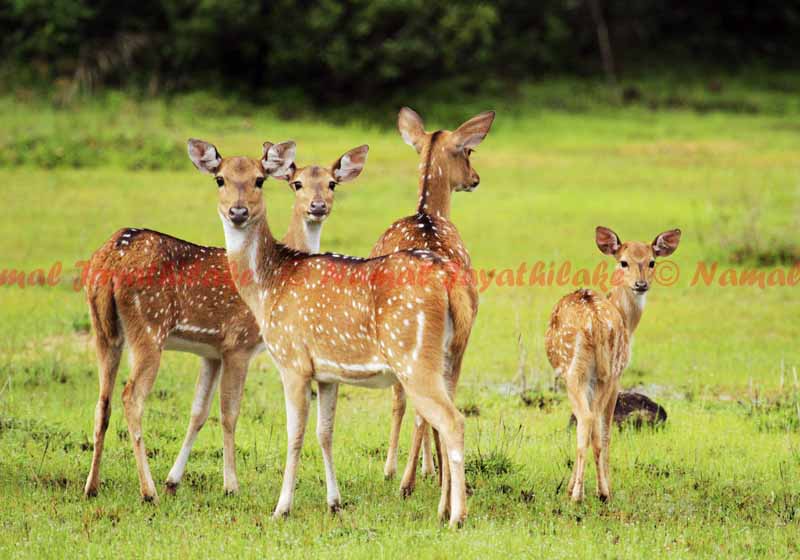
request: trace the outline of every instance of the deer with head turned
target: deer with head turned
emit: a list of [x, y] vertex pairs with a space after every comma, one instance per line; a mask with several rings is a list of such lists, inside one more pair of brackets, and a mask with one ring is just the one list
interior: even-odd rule
[[[464, 297], [449, 280], [449, 272], [440, 258], [428, 251], [402, 251], [369, 260], [334, 254], [311, 255], [290, 249], [275, 240], [268, 225], [265, 198], [257, 183], [264, 175], [283, 176], [289, 173], [295, 153], [292, 141], [270, 147], [260, 167], [239, 164], [238, 158], [220, 159], [214, 145], [191, 139], [188, 148], [197, 167], [212, 175], [220, 186], [217, 209], [225, 232], [227, 255], [232, 270], [252, 270], [252, 282], [244, 282], [239, 275], [233, 275], [240, 295], [257, 319], [267, 349], [281, 376], [286, 404], [288, 445], [282, 490], [273, 516], [288, 515], [293, 501], [299, 459], [308, 418], [311, 382], [318, 383], [318, 413], [317, 432], [325, 469], [328, 507], [336, 512], [342, 505], [333, 462], [333, 429], [339, 383], [379, 388], [401, 383], [422, 417], [440, 432], [444, 458], [442, 491], [439, 506], [440, 519], [449, 515], [450, 526], [461, 525], [466, 515], [466, 488], [464, 474], [464, 417], [456, 408], [449, 393], [445, 373], [445, 355], [452, 339], [464, 335], [457, 330], [465, 323], [461, 306], [452, 304]], [[337, 176], [346, 177], [351, 170], [344, 164]], [[399, 281], [411, 275], [413, 281]]]
[[[99, 366], [100, 392], [95, 414], [94, 453], [84, 492], [88, 497], [97, 494], [104, 439], [110, 416], [110, 402], [123, 348], [127, 342], [131, 357], [131, 373], [123, 393], [123, 402], [136, 457], [142, 499], [153, 501], [157, 496], [145, 453], [141, 423], [145, 401], [158, 373], [161, 354], [164, 350], [186, 351], [202, 357], [202, 367], [197, 381], [188, 429], [180, 451], [166, 481], [166, 492], [174, 493], [182, 478], [194, 441], [208, 417], [214, 392], [221, 385], [221, 422], [223, 431], [224, 490], [229, 493], [237, 492], [234, 433], [249, 362], [253, 356], [263, 350], [263, 342], [255, 319], [236, 291], [224, 249], [197, 245], [154, 231], [127, 227], [115, 233], [90, 259], [85, 280]], [[284, 242], [298, 251], [318, 252], [322, 225], [332, 211], [335, 185], [358, 176], [364, 164], [368, 148], [362, 145], [346, 153], [331, 167], [293, 167], [282, 179], [289, 181], [294, 192], [293, 214]], [[262, 175], [258, 183], [259, 189], [266, 176], [258, 160], [240, 160], [239, 165]], [[148, 281], [133, 281], [133, 274], [150, 274]], [[347, 174], [341, 175], [342, 161], [346, 162]], [[263, 147], [264, 155], [273, 145], [267, 142]], [[175, 282], [173, 274], [185, 276]]]
[[564, 379], [568, 395], [577, 423], [577, 454], [567, 491], [575, 502], [583, 499], [586, 456], [591, 445], [593, 449], [596, 468], [597, 494], [602, 501], [609, 500], [611, 493], [609, 462], [609, 451], [614, 411], [619, 390], [620, 377], [630, 361], [632, 337], [643, 313], [647, 293], [651, 287], [657, 258], [670, 255], [677, 249], [682, 231], [675, 229], [659, 234], [652, 243], [632, 242], [622, 243], [616, 233], [606, 227], [596, 227], [596, 243], [601, 252], [614, 257], [617, 263], [613, 290], [606, 296], [591, 290], [581, 289], [563, 297], [552, 312], [545, 338], [547, 356], [556, 373]]
[[[383, 234], [369, 256], [379, 256], [406, 249], [426, 249], [434, 252], [458, 270], [467, 271], [471, 269], [470, 257], [455, 225], [450, 221], [451, 197], [453, 192], [473, 192], [478, 186], [481, 179], [470, 163], [471, 153], [488, 134], [495, 116], [493, 111], [484, 112], [466, 121], [454, 131], [440, 130], [426, 133], [421, 115], [406, 106], [398, 114], [398, 129], [404, 141], [416, 150], [420, 157], [418, 206], [416, 214], [398, 220]], [[462, 315], [468, 321], [461, 330], [465, 335], [452, 340], [447, 356], [449, 390], [454, 394], [468, 340], [478, 310], [478, 294], [475, 286], [467, 285], [464, 291], [467, 297], [458, 303], [464, 307]], [[401, 495], [408, 496], [413, 492], [419, 453], [422, 446], [423, 475], [433, 474], [434, 468], [430, 447], [429, 428], [423, 418], [417, 414], [411, 448], [401, 483]], [[396, 473], [399, 435], [406, 407], [406, 399], [402, 384], [396, 384], [393, 388], [392, 421], [384, 475], [389, 479]]]

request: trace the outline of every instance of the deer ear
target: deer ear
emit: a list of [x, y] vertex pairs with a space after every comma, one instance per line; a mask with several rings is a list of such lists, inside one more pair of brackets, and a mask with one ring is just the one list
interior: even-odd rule
[[661, 257], [671, 255], [677, 248], [679, 244], [681, 236], [681, 229], [674, 229], [663, 232], [656, 237], [652, 243], [652, 248], [655, 256]]
[[197, 139], [188, 139], [188, 153], [191, 160], [196, 167], [202, 172], [210, 174], [215, 174], [218, 170], [222, 162], [222, 157], [214, 145]]
[[335, 179], [340, 182], [346, 182], [354, 179], [359, 176], [365, 165], [369, 148], [368, 145], [363, 145], [349, 151], [340, 157], [332, 166], [332, 173]]
[[419, 153], [422, 149], [422, 141], [426, 134], [424, 128], [424, 123], [420, 115], [412, 109], [408, 107], [403, 107], [398, 114], [398, 129], [405, 143], [413, 147]]
[[600, 226], [596, 227], [596, 244], [601, 252], [608, 255], [615, 255], [622, 245], [620, 240], [616, 233], [610, 229]]
[[457, 130], [453, 132], [452, 140], [457, 150], [468, 148], [470, 149], [479, 145], [489, 132], [495, 116], [495, 111], [487, 111], [473, 117], [461, 125]]
[[[278, 174], [278, 173], [270, 175], [274, 178], [278, 180], [290, 181], [294, 175], [297, 169], [295, 163], [293, 163], [286, 169], [285, 173]], [[294, 188], [291, 189], [294, 191]]]
[[288, 141], [278, 144], [264, 143], [263, 148], [261, 163], [264, 172], [268, 175], [278, 179], [288, 179], [291, 175], [294, 164], [296, 149], [296, 145], [294, 141]]

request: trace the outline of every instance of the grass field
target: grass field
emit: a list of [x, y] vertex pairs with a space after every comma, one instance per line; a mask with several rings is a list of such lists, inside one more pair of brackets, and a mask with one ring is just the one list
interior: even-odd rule
[[[263, 354], [252, 364], [237, 435], [240, 494], [229, 498], [222, 494], [221, 434], [216, 407], [191, 456], [184, 485], [157, 505], [140, 504], [134, 461], [119, 400], [128, 365], [120, 371], [98, 498], [86, 502], [81, 493], [89, 465], [97, 378], [83, 293], [72, 288], [76, 266], [120, 226], [148, 227], [203, 244], [223, 244], [214, 183], [194, 170], [182, 147], [189, 135], [209, 140], [225, 155], [258, 154], [262, 141], [297, 140], [299, 162], [329, 163], [348, 149], [366, 142], [371, 148], [366, 170], [356, 182], [342, 186], [322, 240], [322, 249], [364, 256], [391, 221], [414, 211], [417, 155], [387, 126], [279, 120], [269, 109], [240, 111], [220, 100], [195, 98], [137, 103], [122, 95], [59, 110], [41, 102], [0, 98], [4, 205], [0, 222], [0, 269], [29, 271], [64, 264], [57, 286], [0, 287], [0, 557], [132, 556], [143, 551], [153, 557], [217, 556], [480, 557], [528, 555], [556, 557], [729, 556], [788, 556], [800, 554], [800, 345], [800, 288], [721, 285], [691, 285], [698, 262], [718, 262], [721, 269], [787, 272], [800, 255], [800, 129], [796, 114], [744, 114], [611, 108], [580, 112], [527, 109], [499, 115], [491, 133], [471, 160], [483, 179], [475, 194], [455, 194], [453, 215], [478, 269], [496, 272], [536, 264], [593, 268], [604, 259], [594, 246], [593, 227], [605, 224], [626, 239], [648, 240], [670, 227], [683, 229], [682, 245], [671, 259], [681, 272], [675, 285], [652, 290], [623, 386], [642, 388], [666, 407], [670, 418], [663, 429], [615, 432], [612, 442], [613, 501], [602, 505], [593, 498], [594, 468], [589, 468], [586, 503], [572, 506], [564, 491], [574, 453], [574, 432], [566, 427], [570, 407], [553, 383], [542, 345], [549, 310], [572, 286], [489, 286], [484, 292], [461, 379], [457, 405], [472, 412], [467, 421], [468, 521], [463, 531], [449, 531], [436, 523], [437, 486], [423, 480], [410, 500], [400, 499], [397, 480], [385, 481], [382, 474], [390, 416], [390, 392], [342, 388], [334, 449], [345, 509], [337, 518], [327, 513], [322, 462], [311, 424], [303, 453], [294, 511], [284, 523], [269, 519], [279, 493], [285, 445], [283, 398], [276, 370]], [[166, 353], [145, 417], [145, 435], [155, 480], [164, 481], [184, 435], [199, 361], [193, 355]], [[293, 197], [287, 186], [270, 180], [264, 190], [273, 231], [285, 230]], [[411, 424], [407, 421], [401, 441], [407, 450]], [[431, 120], [429, 128], [459, 124]], [[529, 392], [520, 395], [522, 371]]]

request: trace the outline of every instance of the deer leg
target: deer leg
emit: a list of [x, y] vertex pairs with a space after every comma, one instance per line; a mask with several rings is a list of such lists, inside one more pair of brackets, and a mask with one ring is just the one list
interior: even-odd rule
[[422, 449], [423, 476], [429, 476], [436, 472], [431, 453], [430, 438], [430, 426], [418, 412], [415, 416], [415, 424], [412, 439], [412, 444], [409, 450], [409, 454], [401, 485], [401, 494], [405, 497], [410, 496], [414, 491], [416, 480], [416, 475], [420, 454]]
[[[421, 437], [422, 441], [423, 476], [435, 475], [436, 471], [431, 448], [430, 441], [432, 435], [436, 449], [437, 463], [441, 466], [438, 475], [438, 482], [440, 486], [443, 486], [441, 465], [444, 465], [442, 460], [443, 454], [441, 448], [441, 441], [436, 430], [429, 430], [429, 424], [417, 414], [415, 426], [415, 430], [423, 432], [421, 435], [415, 433], [415, 439]], [[448, 375], [447, 380], [448, 393], [453, 401], [460, 372], [463, 355], [463, 349], [459, 347], [451, 351], [451, 355], [456, 357], [452, 360], [445, 356], [445, 370]], [[415, 468], [418, 458], [418, 453], [409, 455], [409, 462], [413, 461]], [[413, 480], [410, 488], [413, 490]]]
[[111, 399], [116, 379], [122, 351], [122, 342], [115, 344], [108, 341], [98, 332], [95, 341], [97, 351], [99, 380], [99, 394], [95, 412], [94, 443], [92, 462], [83, 493], [88, 497], [96, 496], [100, 480], [100, 468], [105, 436], [110, 419], [111, 409]]
[[414, 491], [416, 479], [416, 472], [418, 465], [419, 454], [422, 442], [423, 430], [418, 429], [420, 422], [424, 423], [424, 419], [417, 414], [415, 417], [415, 428], [412, 437], [412, 443], [409, 450], [409, 455], [401, 484], [400, 488], [402, 497], [409, 497]]
[[611, 395], [606, 404], [605, 410], [603, 412], [605, 429], [602, 440], [601, 459], [601, 463], [603, 467], [603, 473], [605, 484], [604, 493], [600, 492], [599, 496], [601, 500], [605, 501], [611, 498], [610, 463], [609, 455], [611, 434], [614, 426], [614, 413], [619, 392], [616, 382]]
[[[464, 339], [464, 346], [457, 342], [451, 348], [450, 353], [445, 355], [445, 373], [448, 374], [447, 381], [448, 392], [453, 402], [455, 401], [455, 394], [460, 374], [467, 339]], [[437, 463], [441, 466], [443, 463], [443, 453], [441, 447], [441, 440], [437, 431], [432, 429], [432, 435], [436, 450]], [[442, 484], [442, 473], [440, 468], [438, 475], [438, 482], [441, 487]], [[430, 459], [431, 464], [430, 471], [432, 473], [436, 472], [432, 457]], [[427, 440], [423, 442], [428, 445], [428, 454], [430, 457], [430, 444]], [[425, 447], [423, 447], [423, 464], [425, 460]], [[427, 429], [425, 435], [427, 439], [428, 434]]]
[[125, 414], [132, 443], [140, 484], [140, 493], [143, 501], [154, 501], [158, 498], [155, 486], [150, 471], [143, 437], [142, 422], [145, 401], [154, 383], [159, 367], [161, 352], [154, 344], [140, 344], [135, 347], [131, 344], [131, 374], [123, 391], [122, 397]]
[[223, 433], [223, 487], [226, 494], [235, 494], [239, 489], [235, 461], [235, 432], [240, 410], [241, 400], [246, 379], [250, 353], [233, 353], [223, 356], [220, 396], [220, 417]]
[[588, 402], [586, 387], [573, 385], [568, 382], [567, 391], [577, 422], [577, 439], [576, 458], [572, 476], [567, 489], [573, 501], [581, 501], [584, 496], [584, 478], [586, 458], [590, 444], [594, 420], [592, 412]]
[[288, 515], [292, 504], [296, 483], [297, 470], [308, 417], [310, 397], [310, 378], [294, 372], [282, 372], [287, 420], [287, 432], [288, 440], [286, 462], [281, 493], [273, 517], [277, 518]]
[[428, 424], [423, 420], [424, 424], [421, 424], [419, 428], [422, 432], [422, 473], [423, 477], [435, 476], [436, 470], [433, 458], [431, 446], [431, 436], [430, 432], [431, 430]]
[[210, 412], [211, 402], [219, 381], [221, 368], [221, 360], [203, 358], [200, 372], [197, 380], [189, 425], [180, 451], [168, 475], [165, 486], [168, 493], [174, 494], [183, 476], [188, 459], [197, 436], [207, 420]]
[[[450, 512], [450, 526], [455, 527], [462, 524], [466, 516], [466, 484], [464, 470], [464, 418], [454, 405], [442, 380], [431, 380], [431, 376], [418, 376], [416, 373], [404, 381], [406, 390], [412, 398], [415, 408], [439, 433], [442, 440], [442, 495], [439, 508], [440, 517]], [[423, 379], [423, 384], [418, 380]]]
[[386, 461], [384, 468], [384, 474], [386, 479], [393, 478], [396, 473], [398, 464], [398, 451], [400, 431], [406, 408], [406, 400], [405, 393], [401, 384], [397, 383], [392, 388], [392, 421]]
[[317, 436], [322, 452], [326, 478], [327, 496], [327, 503], [332, 513], [337, 513], [341, 508], [341, 498], [335, 473], [333, 457], [333, 438], [334, 424], [338, 393], [338, 384], [332, 383], [318, 383], [318, 411]]
[[440, 466], [441, 472], [441, 485], [440, 500], [438, 508], [438, 517], [440, 521], [446, 520], [451, 512], [452, 491], [451, 468], [449, 457], [447, 453], [447, 446], [443, 438], [440, 442], [440, 451], [444, 459]]
[[431, 433], [434, 444], [437, 459], [436, 460], [439, 466], [437, 482], [441, 487], [442, 482], [442, 478], [441, 467], [443, 458], [442, 454], [441, 445], [441, 440], [438, 431], [432, 428]]
[[605, 482], [605, 472], [603, 464], [602, 453], [603, 440], [605, 431], [605, 415], [604, 410], [594, 412], [593, 417], [593, 424], [591, 432], [591, 443], [596, 469], [596, 495], [604, 502], [608, 496], [608, 491]]

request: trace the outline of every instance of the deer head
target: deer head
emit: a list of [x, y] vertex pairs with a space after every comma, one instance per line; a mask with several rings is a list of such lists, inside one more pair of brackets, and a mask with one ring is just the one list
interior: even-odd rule
[[283, 175], [273, 174], [273, 177], [285, 180], [295, 193], [296, 201], [295, 210], [303, 213], [303, 218], [308, 222], [322, 222], [327, 218], [332, 210], [334, 201], [334, 192], [338, 184], [353, 180], [359, 176], [365, 164], [369, 148], [366, 144], [345, 153], [328, 167], [316, 166], [297, 167], [295, 163], [291, 164]]
[[495, 111], [484, 112], [466, 121], [454, 131], [441, 130], [434, 132], [426, 132], [421, 116], [409, 107], [403, 107], [398, 116], [398, 129], [404, 141], [419, 153], [423, 161], [430, 163], [426, 172], [434, 177], [447, 176], [450, 190], [471, 192], [477, 188], [481, 178], [471, 165], [470, 157], [474, 150], [488, 134], [495, 117]]
[[602, 253], [612, 256], [616, 259], [621, 280], [621, 285], [628, 287], [635, 294], [642, 295], [648, 291], [651, 285], [656, 263], [656, 257], [664, 257], [670, 255], [677, 249], [681, 236], [681, 230], [675, 229], [666, 231], [658, 235], [650, 244], [634, 241], [622, 243], [617, 234], [610, 229], [598, 225], [596, 229], [596, 244]]
[[200, 171], [212, 175], [218, 187], [218, 213], [225, 224], [237, 229], [246, 229], [252, 222], [264, 218], [265, 210], [261, 189], [267, 176], [284, 177], [293, 163], [296, 149], [295, 143], [291, 141], [273, 145], [269, 142], [264, 142], [261, 160], [244, 157], [223, 158], [214, 145], [200, 140], [190, 139], [188, 143], [189, 158]]

